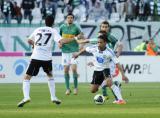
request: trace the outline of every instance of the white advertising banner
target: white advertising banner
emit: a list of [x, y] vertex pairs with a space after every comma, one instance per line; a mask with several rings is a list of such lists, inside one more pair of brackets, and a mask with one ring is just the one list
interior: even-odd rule
[[[126, 75], [127, 75], [131, 83], [132, 82], [160, 82], [160, 74], [159, 67], [160, 69], [160, 64], [159, 62], [160, 58], [159, 56], [155, 57], [145, 56], [122, 56], [119, 58]], [[30, 60], [29, 57], [1, 57], [0, 60], [0, 83], [17, 83], [22, 82], [23, 77], [28, 66]], [[93, 71], [93, 67], [91, 67], [87, 66], [87, 63], [91, 61], [92, 61], [92, 56], [80, 56], [78, 60], [79, 61], [78, 65], [79, 81], [80, 82], [91, 82], [92, 78]], [[63, 71], [63, 67], [61, 64], [61, 56], [54, 56], [53, 59], [53, 64], [54, 72], [53, 70], [55, 81], [58, 82], [64, 82]], [[33, 77], [31, 81], [36, 83], [47, 82], [47, 77], [45, 73], [41, 70], [40, 71], [37, 77]], [[119, 73], [119, 71], [117, 71], [117, 75], [115, 79], [121, 81], [121, 76]], [[71, 82], [73, 82], [72, 75], [72, 73], [70, 73], [71, 75]]]
[[[129, 78], [130, 82], [160, 82], [160, 73], [159, 68], [160, 70], [160, 66], [159, 59], [160, 61], [160, 56], [154, 57], [156, 56], [120, 56], [119, 58], [123, 69], [127, 77]], [[113, 79], [115, 80], [122, 81], [122, 79], [121, 75], [119, 71], [117, 71], [116, 74], [117, 76]], [[94, 69], [93, 68], [87, 67], [87, 73], [89, 77], [87, 78], [90, 79], [91, 79], [91, 75], [92, 76], [90, 72]], [[88, 57], [87, 59], [88, 63], [91, 59], [91, 57]]]

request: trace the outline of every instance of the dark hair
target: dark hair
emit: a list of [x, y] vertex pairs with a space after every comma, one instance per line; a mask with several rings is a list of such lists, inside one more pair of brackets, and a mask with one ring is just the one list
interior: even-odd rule
[[99, 35], [98, 38], [98, 39], [102, 39], [104, 42], [108, 42], [108, 39], [106, 34], [101, 34], [103, 35]]
[[105, 34], [106, 36], [106, 31], [103, 31], [101, 30], [97, 33]]
[[109, 26], [110, 28], [110, 25], [108, 21], [103, 21], [100, 26], [103, 24], [105, 24]]
[[46, 26], [52, 27], [54, 23], [54, 17], [50, 15], [48, 15], [47, 17], [46, 15], [45, 22]]
[[72, 13], [68, 13], [66, 17], [67, 19], [68, 16], [72, 16], [74, 20], [74, 15]]

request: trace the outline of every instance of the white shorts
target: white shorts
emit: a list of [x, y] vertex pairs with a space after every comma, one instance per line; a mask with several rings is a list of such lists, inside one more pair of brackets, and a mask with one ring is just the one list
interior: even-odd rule
[[77, 59], [72, 58], [72, 57], [74, 53], [62, 53], [62, 65], [67, 65], [78, 64], [78, 63]]

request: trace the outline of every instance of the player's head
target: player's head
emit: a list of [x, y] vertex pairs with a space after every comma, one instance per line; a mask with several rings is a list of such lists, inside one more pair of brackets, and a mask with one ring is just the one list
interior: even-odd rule
[[106, 35], [106, 32], [101, 30], [98, 32], [98, 36], [102, 35]]
[[74, 15], [72, 13], [68, 13], [66, 17], [66, 19], [68, 24], [72, 24], [74, 19]]
[[46, 16], [45, 21], [46, 26], [52, 27], [54, 23], [54, 17], [50, 15], [48, 16]]
[[100, 50], [101, 50], [105, 49], [107, 41], [106, 35], [104, 34], [99, 36], [98, 37], [98, 42], [97, 43]]
[[108, 21], [103, 21], [100, 25], [100, 31], [105, 31], [106, 33], [110, 31], [109, 30], [110, 26]]

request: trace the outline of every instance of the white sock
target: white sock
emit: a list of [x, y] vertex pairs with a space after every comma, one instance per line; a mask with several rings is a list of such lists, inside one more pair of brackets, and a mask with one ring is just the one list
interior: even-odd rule
[[49, 92], [50, 90], [51, 101], [55, 100], [56, 98], [57, 100], [55, 93], [55, 84], [54, 79], [49, 79], [48, 82]]
[[111, 88], [118, 99], [119, 100], [123, 100], [119, 87], [117, 87], [117, 86], [113, 84], [111, 87]]
[[107, 86], [106, 83], [107, 83], [106, 80], [104, 80], [101, 85], [101, 89], [102, 88], [105, 86]]
[[26, 100], [30, 99], [30, 94], [29, 96], [30, 92], [30, 80], [24, 80], [23, 83], [23, 89], [22, 87], [23, 90], [24, 100]]

